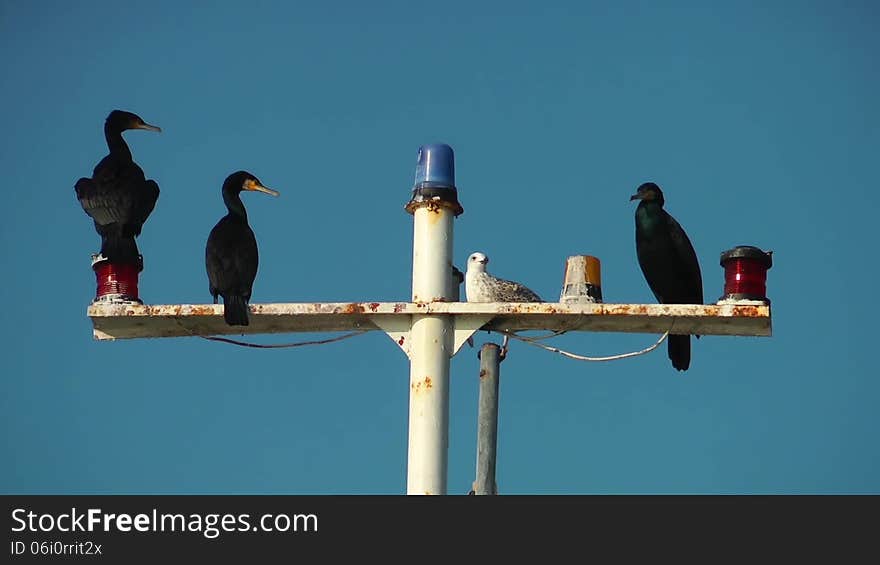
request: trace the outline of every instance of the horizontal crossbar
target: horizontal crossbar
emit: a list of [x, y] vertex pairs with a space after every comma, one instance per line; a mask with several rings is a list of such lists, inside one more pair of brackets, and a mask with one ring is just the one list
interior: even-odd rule
[[208, 304], [154, 305], [95, 303], [88, 307], [88, 315], [92, 320], [95, 338], [101, 340], [209, 335], [238, 335], [367, 330], [380, 330], [378, 322], [398, 318], [403, 321], [414, 316], [435, 315], [490, 315], [491, 319], [480, 329], [489, 330], [553, 330], [640, 333], [660, 334], [670, 329], [673, 334], [771, 336], [771, 307], [758, 302], [744, 302], [707, 305], [517, 303], [447, 303], [367, 302], [362, 303], [286, 303], [250, 305], [250, 325], [232, 327], [225, 324], [222, 314], [224, 306]]

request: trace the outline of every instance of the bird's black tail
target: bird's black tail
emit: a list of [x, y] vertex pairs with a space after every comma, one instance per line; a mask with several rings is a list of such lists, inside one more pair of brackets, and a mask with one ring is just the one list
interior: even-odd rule
[[139, 264], [139, 251], [134, 237], [115, 233], [107, 233], [102, 236], [101, 254], [111, 263], [118, 264]]
[[248, 312], [248, 306], [246, 301], [242, 295], [223, 295], [224, 309], [224, 318], [227, 324], [231, 326], [245, 326], [249, 325]]
[[680, 371], [684, 371], [689, 368], [691, 353], [691, 344], [689, 335], [668, 335], [668, 355], [674, 368]]

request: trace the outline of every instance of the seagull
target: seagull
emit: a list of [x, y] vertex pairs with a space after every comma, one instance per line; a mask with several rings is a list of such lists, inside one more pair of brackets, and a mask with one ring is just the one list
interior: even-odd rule
[[490, 258], [480, 252], [475, 252], [468, 257], [467, 270], [465, 278], [465, 289], [467, 297], [467, 302], [544, 302], [534, 291], [519, 283], [494, 277], [485, 270]]

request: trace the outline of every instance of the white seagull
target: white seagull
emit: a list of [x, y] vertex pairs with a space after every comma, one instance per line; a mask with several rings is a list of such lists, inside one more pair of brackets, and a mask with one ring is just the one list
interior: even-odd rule
[[468, 256], [467, 270], [465, 278], [465, 289], [468, 302], [544, 302], [535, 292], [519, 283], [497, 278], [488, 273], [485, 267], [490, 260], [484, 253], [476, 252]]

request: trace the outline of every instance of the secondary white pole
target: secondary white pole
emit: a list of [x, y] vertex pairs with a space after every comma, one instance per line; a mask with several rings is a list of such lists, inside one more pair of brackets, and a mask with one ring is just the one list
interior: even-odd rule
[[[453, 321], [450, 315], [414, 315], [410, 335], [410, 381], [407, 495], [442, 495], [447, 493], [447, 476], [449, 409], [449, 369], [453, 346]], [[458, 203], [455, 186], [452, 149], [446, 145], [427, 145], [420, 148], [413, 198], [406, 208], [414, 217], [412, 300], [415, 304], [451, 300], [453, 219], [463, 211]]]

